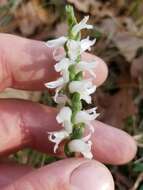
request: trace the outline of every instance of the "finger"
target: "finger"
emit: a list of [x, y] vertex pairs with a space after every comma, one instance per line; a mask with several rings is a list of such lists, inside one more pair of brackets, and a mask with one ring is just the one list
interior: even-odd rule
[[132, 160], [135, 156], [137, 151], [137, 147], [136, 143], [130, 135], [129, 135], [125, 132], [119, 129], [115, 128], [112, 127], [108, 125], [98, 121], [96, 121], [94, 122], [95, 130], [94, 134], [92, 137], [93, 147], [92, 145], [93, 150], [93, 154], [96, 159], [99, 160], [104, 163], [116, 165], [117, 164], [119, 165], [124, 164]]
[[[1, 100], [0, 103], [0, 155], [9, 153], [13, 152], [18, 149], [25, 147], [31, 147], [41, 151], [53, 154], [53, 146], [55, 145], [48, 140], [48, 132], [58, 130], [62, 127], [58, 125], [56, 121], [56, 110], [40, 104], [26, 101], [21, 102], [17, 100]], [[93, 145], [93, 154], [96, 159], [105, 163], [116, 164], [123, 164], [131, 160], [135, 156], [137, 148], [135, 142], [131, 136], [124, 132], [118, 129], [109, 126], [97, 121], [94, 121], [95, 131], [92, 137]], [[114, 154], [111, 153], [114, 152]]]
[[24, 166], [20, 165], [22, 166], [12, 163], [3, 163], [1, 164], [0, 165], [0, 189], [5, 186], [13, 183], [14, 181], [19, 179], [30, 172], [34, 170], [33, 168], [26, 166]]
[[114, 185], [112, 177], [110, 173], [106, 167], [100, 163], [96, 161], [90, 161], [82, 159], [66, 159], [68, 160], [63, 160], [47, 166], [31, 173], [18, 180], [17, 180], [12, 184], [2, 189], [3, 190], [57, 190], [97, 190], [101, 189], [106, 190], [114, 190]]
[[[98, 86], [100, 86], [106, 79], [108, 75], [108, 70], [107, 66], [104, 62], [103, 60], [98, 57], [93, 55], [93, 54], [88, 53], [84, 53], [82, 56], [82, 59], [88, 62], [89, 61], [95, 60], [97, 62], [97, 66], [94, 71], [96, 76], [96, 77], [97, 78], [92, 81]], [[91, 76], [87, 73], [85, 73], [85, 77], [87, 78], [91, 78]]]
[[[31, 40], [7, 34], [0, 34], [0, 90], [10, 87], [21, 89], [32, 90], [40, 90], [45, 88], [44, 83], [50, 81], [55, 80], [58, 76], [54, 69], [55, 62], [53, 58], [53, 50], [47, 47], [44, 42], [33, 40]], [[91, 60], [95, 59], [98, 64], [95, 70], [95, 74], [97, 75], [95, 82], [98, 86], [99, 85], [104, 82], [107, 76], [107, 68], [104, 62], [99, 58], [93, 55], [85, 53], [82, 57], [87, 60]]]

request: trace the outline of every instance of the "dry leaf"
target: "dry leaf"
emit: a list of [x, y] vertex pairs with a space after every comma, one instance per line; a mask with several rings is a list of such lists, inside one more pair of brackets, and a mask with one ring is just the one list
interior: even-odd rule
[[[106, 84], [105, 82], [106, 91], [103, 87], [103, 91], [100, 87], [95, 95], [95, 103], [100, 109], [100, 113], [102, 113], [101, 118], [102, 121], [106, 123], [119, 128], [123, 128], [125, 124], [125, 121], [128, 117], [133, 116], [137, 113], [137, 110], [136, 105], [133, 98], [133, 93], [137, 86], [130, 76], [130, 70], [129, 63], [125, 62], [123, 58], [116, 57], [111, 64], [109, 74], [110, 72], [110, 74]], [[112, 84], [108, 82], [110, 82], [111, 80]], [[122, 64], [119, 62], [123, 62]]]
[[20, 90], [9, 88], [7, 88], [7, 89], [0, 93], [0, 99], [5, 98], [9, 98], [22, 99], [27, 100], [36, 101], [36, 102], [40, 100], [41, 94], [41, 92], [35, 92]]
[[131, 66], [131, 73], [134, 78], [139, 79], [143, 79], [143, 55], [133, 60], [133, 62]]
[[132, 61], [136, 54], [137, 50], [141, 47], [143, 47], [143, 39], [141, 39], [133, 35], [128, 32], [121, 32], [123, 33], [119, 33], [113, 37], [113, 40], [116, 45], [120, 51], [122, 55], [126, 58], [126, 60], [130, 62], [131, 61]]
[[74, 5], [78, 10], [83, 12], [86, 13], [90, 13], [92, 15], [100, 17], [109, 16], [113, 16], [112, 7], [110, 10], [110, 6], [109, 8], [108, 3], [103, 3], [96, 0], [82, 0], [84, 1], [78, 0], [68, 0], [68, 2], [74, 4]]
[[[124, 88], [114, 95], [111, 96], [106, 94], [102, 97], [104, 99], [101, 99], [101, 97], [97, 97], [99, 98], [99, 103], [100, 103], [103, 105], [104, 105], [104, 111], [101, 120], [108, 124], [119, 128], [123, 128], [124, 127], [125, 119], [136, 114], [136, 109], [132, 98], [132, 94], [130, 91], [130, 89]], [[102, 104], [101, 102], [107, 102]], [[103, 109], [103, 107], [102, 106], [102, 111]]]

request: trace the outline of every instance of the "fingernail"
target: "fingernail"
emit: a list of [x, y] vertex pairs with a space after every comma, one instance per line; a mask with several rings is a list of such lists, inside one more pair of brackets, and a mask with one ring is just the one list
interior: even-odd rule
[[73, 171], [71, 175], [70, 181], [71, 185], [80, 190], [114, 190], [114, 184], [113, 179], [110, 172], [109, 171], [104, 165], [96, 161], [90, 161], [82, 164]]

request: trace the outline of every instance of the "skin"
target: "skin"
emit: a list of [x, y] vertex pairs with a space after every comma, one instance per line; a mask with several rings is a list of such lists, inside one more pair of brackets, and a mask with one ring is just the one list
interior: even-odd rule
[[[112, 177], [108, 169], [102, 164], [100, 162], [117, 165], [127, 163], [135, 156], [137, 148], [134, 140], [127, 133], [97, 121], [92, 124], [95, 126], [95, 132], [91, 138], [93, 145], [92, 150], [95, 160], [90, 161], [83, 158], [66, 159], [35, 170], [27, 166], [23, 166], [13, 163], [6, 162], [6, 156], [25, 147], [30, 147], [49, 154], [53, 154], [53, 144], [49, 142], [47, 132], [54, 130], [58, 130], [62, 127], [57, 124], [55, 117], [58, 110], [36, 103], [26, 101], [8, 99], [6, 100], [0, 100], [0, 154], [1, 158], [0, 171], [0, 189], [3, 190], [90, 190], [114, 190], [114, 185]], [[53, 80], [57, 77], [53, 66], [55, 62], [52, 56], [52, 50], [45, 46], [44, 42], [30, 40], [7, 34], [0, 34], [0, 91], [1, 91], [8, 87], [27, 90], [45, 90], [44, 83]], [[95, 72], [97, 77], [94, 83], [98, 86], [102, 84], [105, 80], [108, 72], [105, 63], [99, 58], [93, 55], [85, 53], [82, 58], [86, 61], [96, 59], [98, 64]], [[87, 78], [89, 74], [85, 73], [85, 78]], [[56, 154], [62, 154], [62, 151]]]

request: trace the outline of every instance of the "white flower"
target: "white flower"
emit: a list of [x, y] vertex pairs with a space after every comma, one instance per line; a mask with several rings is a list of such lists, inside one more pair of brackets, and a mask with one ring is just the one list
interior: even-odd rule
[[72, 64], [71, 60], [70, 60], [67, 58], [63, 58], [61, 61], [55, 64], [55, 69], [57, 72], [61, 72], [63, 70], [67, 70], [70, 65]]
[[69, 56], [71, 60], [75, 61], [80, 53], [80, 41], [70, 40], [69, 39], [67, 43], [68, 51], [68, 56]]
[[55, 143], [54, 149], [54, 153], [56, 153], [57, 150], [60, 143], [65, 139], [69, 137], [69, 135], [67, 131], [63, 130], [60, 131], [48, 132], [49, 136], [49, 140], [54, 143]]
[[67, 37], [63, 36], [61, 37], [57, 38], [59, 39], [50, 40], [46, 42], [46, 46], [51, 47], [49, 48], [54, 48], [53, 52], [53, 56], [56, 61], [60, 61], [61, 59], [65, 57], [65, 51], [60, 48], [63, 47], [66, 42], [68, 39]]
[[67, 41], [68, 53], [68, 54], [71, 60], [76, 60], [78, 56], [79, 55], [85, 51], [88, 50], [90, 50], [90, 47], [97, 41], [95, 40], [90, 40], [89, 37], [86, 38], [80, 41], [71, 40], [66, 37], [62, 36], [64, 37], [60, 37], [60, 38], [48, 41], [46, 44], [48, 47], [55, 48], [53, 52], [53, 57], [54, 57], [56, 61], [58, 61], [65, 57], [65, 52], [59, 49], [61, 46], [62, 48]]
[[91, 125], [91, 121], [95, 120], [98, 116], [99, 115], [96, 111], [97, 108], [92, 108], [92, 109], [80, 111], [76, 114], [75, 119], [76, 124], [80, 123], [84, 123], [88, 126], [89, 126], [92, 132], [94, 132], [94, 128], [92, 124]]
[[86, 24], [89, 18], [89, 16], [85, 16], [81, 21], [72, 28], [72, 32], [76, 35], [79, 31], [80, 33], [80, 30], [85, 29], [91, 29], [94, 27], [91, 25]]
[[64, 50], [65, 49], [59, 48], [55, 48], [53, 51], [53, 57], [55, 61], [59, 61], [63, 59], [64, 57], [65, 59], [66, 54]]
[[68, 69], [70, 65], [74, 64], [74, 62], [67, 58], [63, 58], [61, 61], [55, 64], [55, 69], [56, 71], [61, 73], [66, 84], [69, 80], [69, 73]]
[[55, 102], [61, 106], [63, 106], [67, 103], [65, 102], [70, 102], [69, 98], [64, 94], [60, 93], [60, 90], [63, 88], [59, 87], [58, 87], [55, 92], [55, 94], [53, 98]]
[[75, 61], [78, 57], [79, 55], [85, 51], [90, 49], [90, 45], [91, 47], [95, 42], [95, 40], [89, 40], [89, 37], [86, 38], [80, 41], [70, 40], [67, 41], [68, 53], [68, 54], [70, 58], [70, 59]]
[[91, 103], [91, 97], [90, 95], [95, 92], [96, 88], [96, 86], [92, 84], [93, 83], [89, 80], [83, 80], [81, 81], [72, 81], [69, 85], [69, 89], [71, 93], [78, 92], [80, 94], [80, 98], [86, 101], [88, 104]]
[[80, 45], [81, 43], [81, 53], [82, 53], [87, 50], [90, 50], [90, 47], [94, 45], [96, 41], [96, 39], [92, 40], [88, 39], [90, 38], [88, 37], [86, 38], [82, 40], [81, 39]]
[[61, 77], [56, 80], [51, 82], [45, 83], [45, 86], [48, 88], [54, 89], [55, 88], [63, 86], [65, 83], [64, 79], [62, 78], [64, 77]]
[[71, 121], [72, 111], [69, 107], [65, 107], [61, 108], [61, 109], [56, 118], [56, 119], [58, 123], [63, 125], [64, 128], [69, 134], [72, 133], [72, 125]]
[[93, 157], [92, 152], [91, 154], [91, 149], [92, 143], [89, 139], [91, 135], [87, 135], [89, 136], [82, 138], [84, 139], [75, 139], [69, 142], [68, 146], [70, 151], [73, 152], [77, 152], [81, 153], [84, 157], [88, 159], [92, 159]]
[[93, 61], [89, 62], [81, 61], [77, 64], [76, 65], [76, 71], [78, 72], [82, 71], [86, 71], [90, 73], [95, 79], [96, 77], [95, 72], [92, 70], [96, 68], [97, 64], [97, 62]]
[[56, 48], [60, 47], [64, 45], [68, 38], [64, 36], [58, 38], [57, 39], [51, 40], [49, 40], [46, 44], [47, 46], [52, 48], [56, 47]]

